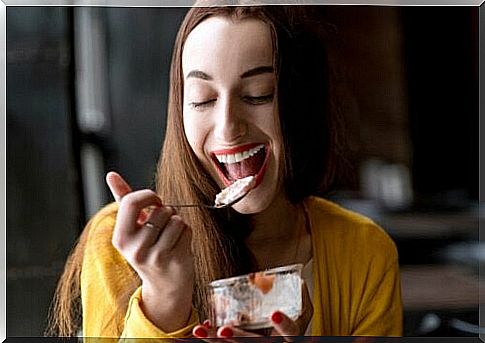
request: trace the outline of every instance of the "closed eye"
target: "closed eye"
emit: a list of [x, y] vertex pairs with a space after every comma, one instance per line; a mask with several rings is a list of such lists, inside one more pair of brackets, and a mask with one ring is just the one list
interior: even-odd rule
[[252, 105], [260, 105], [272, 102], [273, 100], [274, 95], [272, 94], [267, 94], [269, 95], [259, 96], [247, 96], [243, 97], [243, 100], [248, 103]]
[[202, 109], [211, 105], [215, 100], [216, 99], [211, 99], [209, 100], [208, 100], [200, 102], [192, 102], [188, 104], [195, 109]]

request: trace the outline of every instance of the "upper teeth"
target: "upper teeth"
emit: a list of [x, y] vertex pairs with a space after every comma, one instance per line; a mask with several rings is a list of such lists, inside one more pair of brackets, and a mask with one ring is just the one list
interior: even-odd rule
[[255, 147], [245, 151], [236, 153], [234, 154], [224, 154], [216, 155], [217, 160], [221, 163], [226, 163], [228, 164], [237, 163], [252, 156], [257, 153], [260, 149], [264, 148], [264, 144], [262, 144]]

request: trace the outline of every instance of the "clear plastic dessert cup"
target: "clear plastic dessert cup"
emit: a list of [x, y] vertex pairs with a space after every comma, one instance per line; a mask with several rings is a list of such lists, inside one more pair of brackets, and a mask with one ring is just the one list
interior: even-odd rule
[[294, 320], [300, 316], [302, 309], [302, 285], [301, 272], [303, 265], [295, 264], [230, 278], [213, 281], [209, 286], [211, 295], [212, 315], [211, 322], [218, 326], [227, 325], [233, 325], [243, 329], [252, 330], [272, 327], [270, 316], [274, 311], [279, 310]]

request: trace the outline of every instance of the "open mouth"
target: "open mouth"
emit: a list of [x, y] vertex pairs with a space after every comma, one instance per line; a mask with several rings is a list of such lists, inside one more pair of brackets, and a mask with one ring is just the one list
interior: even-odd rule
[[250, 176], [255, 176], [255, 188], [261, 183], [269, 158], [269, 145], [260, 143], [253, 143], [231, 149], [220, 150], [212, 152], [212, 158], [216, 166], [217, 171], [226, 186], [230, 185], [236, 180]]

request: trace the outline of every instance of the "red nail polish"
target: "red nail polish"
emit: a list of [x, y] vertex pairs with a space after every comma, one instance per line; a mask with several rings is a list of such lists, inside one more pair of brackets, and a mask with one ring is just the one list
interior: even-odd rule
[[147, 220], [148, 216], [145, 211], [141, 211], [138, 216], [138, 221], [141, 222], [145, 222]]
[[228, 338], [233, 336], [233, 331], [229, 328], [226, 327], [224, 328], [220, 331], [219, 335], [223, 337]]
[[208, 332], [207, 331], [204, 327], [200, 326], [194, 329], [194, 335], [201, 338], [206, 338], [208, 336]]
[[205, 320], [203, 323], [204, 326], [209, 329], [212, 328], [210, 321], [211, 320]]
[[279, 324], [283, 321], [283, 317], [281, 313], [279, 312], [274, 312], [271, 317], [271, 319], [274, 323]]

